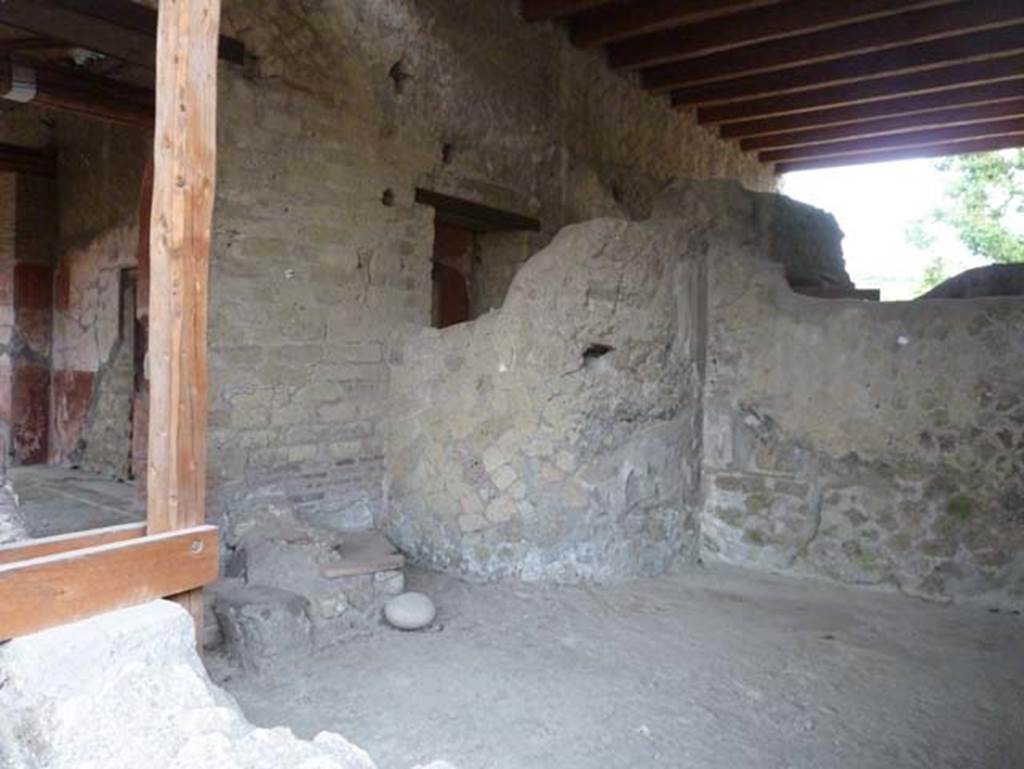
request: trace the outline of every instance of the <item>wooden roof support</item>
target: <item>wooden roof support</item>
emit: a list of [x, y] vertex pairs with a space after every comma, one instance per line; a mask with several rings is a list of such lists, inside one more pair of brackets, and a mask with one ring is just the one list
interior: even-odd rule
[[783, 0], [648, 0], [642, 3], [612, 5], [583, 15], [573, 20], [572, 39], [580, 47], [590, 47], [677, 26], [698, 22], [730, 14], [779, 4]]
[[0, 172], [19, 173], [48, 177], [56, 177], [56, 159], [53, 152], [43, 149], [28, 148], [9, 144], [0, 144]]
[[[837, 125], [769, 135], [744, 139], [740, 142], [741, 150], [748, 151], [789, 148], [853, 139], [953, 126], [959, 126], [999, 119], [1024, 116], [1024, 97], [1015, 99], [984, 103], [968, 107], [960, 106], [923, 113], [917, 113]], [[1020, 88], [1021, 82], [1015, 83]]]
[[761, 7], [747, 12], [631, 38], [608, 46], [609, 62], [613, 67], [629, 68], [648, 67], [676, 60], [685, 59], [770, 40], [808, 34], [863, 21], [883, 18], [911, 10], [949, 4], [952, 0], [833, 0], [829, 3], [818, 0], [797, 0], [783, 5]]
[[[155, 41], [157, 25], [157, 12], [130, 0], [4, 0], [0, 5], [0, 23], [37, 34], [62, 40], [69, 44], [98, 52], [149, 69], [155, 68]], [[245, 50], [241, 42], [223, 36], [220, 40], [220, 56], [227, 61], [240, 64], [244, 61]]]
[[[961, 59], [966, 56], [986, 53], [985, 43], [1002, 39], [992, 33], [1015, 24], [1024, 25], [1024, 5], [1018, 0], [978, 0], [896, 15], [886, 18], [753, 45], [643, 70], [643, 81], [646, 87], [655, 90], [666, 90], [788, 69], [790, 75], [802, 71], [813, 72], [817, 83], [828, 82], [829, 71], [821, 63], [855, 59], [878, 62], [878, 72], [905, 67]], [[977, 54], [965, 53], [971, 46], [941, 44], [969, 37], [967, 33], [988, 31], [989, 35], [975, 35]], [[785, 85], [785, 72], [779, 72], [781, 85]], [[933, 50], [917, 44], [931, 45]], [[793, 86], [777, 89], [792, 90]], [[1021, 40], [1020, 26], [1017, 39]]]
[[1008, 56], [941, 67], [913, 73], [892, 75], [797, 92], [704, 107], [698, 110], [698, 120], [702, 123], [723, 123], [777, 115], [805, 112], [818, 108], [848, 105], [972, 84], [984, 83], [1024, 76], [1024, 54], [1014, 54]]
[[918, 115], [921, 120], [928, 121], [927, 113], [934, 111], [947, 111], [953, 108], [969, 108], [991, 102], [995, 103], [1020, 97], [1024, 92], [1024, 71], [1020, 78], [937, 91], [835, 107], [724, 124], [720, 129], [721, 137], [727, 139], [757, 137], [797, 131], [819, 127], [835, 126], [890, 117]]
[[871, 52], [799, 67], [678, 88], [672, 91], [673, 104], [703, 105], [791, 92], [898, 73], [907, 73], [968, 60], [1001, 55], [1024, 50], [1024, 23], [1013, 26], [877, 52]]
[[922, 146], [1024, 133], [1024, 117], [1013, 117], [1004, 119], [904, 132], [872, 137], [852, 139], [763, 151], [757, 157], [764, 162], [784, 162], [814, 158], [839, 156], [866, 152]]
[[614, 0], [522, 0], [522, 15], [526, 20], [531, 22], [565, 17], [590, 10], [601, 6], [610, 4]]
[[[153, 121], [153, 94], [150, 90], [103, 78], [65, 69], [30, 65], [35, 77], [35, 93], [30, 102], [51, 108], [70, 111], [129, 126], [150, 127]], [[12, 88], [12, 65], [10, 60], [0, 60], [0, 92], [6, 93]]]
[[[208, 272], [215, 184], [216, 147], [217, 53], [220, 0], [161, 0], [157, 44], [157, 70], [153, 194], [150, 251], [149, 333], [150, 393], [147, 487], [147, 521], [149, 534], [178, 530], [203, 524], [205, 516], [207, 399], [208, 395], [207, 332]], [[203, 612], [201, 591], [193, 591], [179, 597], [201, 629]]]
[[870, 151], [854, 154], [776, 163], [775, 168], [777, 173], [784, 173], [844, 166], [920, 158], [979, 153], [1024, 146], [1024, 132], [991, 137], [888, 150]]

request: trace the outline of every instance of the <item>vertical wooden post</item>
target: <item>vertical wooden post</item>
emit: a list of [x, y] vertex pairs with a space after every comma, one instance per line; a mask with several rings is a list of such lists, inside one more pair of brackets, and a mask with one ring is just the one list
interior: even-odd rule
[[[153, 194], [150, 257], [150, 332], [149, 347], [150, 403], [147, 510], [148, 534], [159, 533], [199, 525], [205, 520], [206, 442], [208, 383], [206, 346], [207, 298], [211, 222], [215, 187], [217, 54], [220, 0], [159, 0]], [[201, 636], [203, 610], [201, 589], [176, 596], [197, 621], [197, 641]]]

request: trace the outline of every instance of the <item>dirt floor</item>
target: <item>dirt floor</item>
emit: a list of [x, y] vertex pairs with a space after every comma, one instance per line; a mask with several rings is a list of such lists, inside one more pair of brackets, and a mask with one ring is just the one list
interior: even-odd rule
[[141, 505], [137, 502], [134, 484], [115, 481], [108, 478], [77, 469], [38, 465], [8, 468], [8, 477], [18, 498], [18, 508], [31, 537], [41, 537], [133, 522], [144, 518]]
[[1024, 768], [1024, 618], [1017, 613], [930, 604], [891, 594], [718, 568], [602, 588], [472, 584], [437, 575], [410, 574], [410, 586], [434, 596], [440, 609], [436, 628], [411, 634], [385, 628], [315, 658], [281, 667], [262, 677], [244, 676], [215, 656], [207, 661], [216, 679], [236, 696], [249, 717], [261, 725], [287, 725], [306, 738], [323, 729], [337, 731], [367, 749], [383, 769], [407, 769], [417, 763], [443, 757], [462, 769], [638, 769], [642, 767], [860, 769], [905, 767]]

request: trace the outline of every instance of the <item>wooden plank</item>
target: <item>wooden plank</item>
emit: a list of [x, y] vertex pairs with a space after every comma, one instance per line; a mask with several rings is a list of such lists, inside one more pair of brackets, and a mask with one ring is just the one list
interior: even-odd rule
[[759, 161], [772, 163], [886, 150], [908, 147], [927, 146], [954, 141], [977, 139], [1013, 134], [1024, 133], [1024, 117], [1013, 117], [1004, 119], [892, 134], [763, 151], [758, 154]]
[[[151, 69], [155, 67], [155, 41], [157, 25], [157, 13], [152, 9], [128, 0], [4, 0], [0, 5], [0, 23], [37, 34], [60, 39], [73, 45], [102, 53], [129, 63]], [[225, 60], [240, 64], [244, 62], [245, 48], [237, 39], [221, 38], [221, 55]]]
[[140, 522], [69, 533], [0, 545], [0, 565], [110, 543], [140, 538], [145, 535], [146, 528], [145, 523]]
[[418, 187], [415, 191], [415, 202], [436, 208], [438, 219], [458, 226], [477, 231], [506, 231], [513, 230], [540, 231], [542, 225], [538, 219], [520, 214], [506, 211], [481, 204], [445, 195]]
[[[120, 124], [139, 127], [150, 127], [153, 121], [153, 93], [147, 89], [140, 88], [108, 79], [55, 67], [31, 65], [36, 81], [36, 91], [32, 102], [50, 108], [69, 111]], [[12, 79], [12, 65], [10, 60], [0, 60], [0, 91], [5, 93], [10, 90]]]
[[405, 558], [383, 534], [377, 531], [344, 533], [338, 561], [323, 566], [321, 573], [324, 578], [331, 579], [402, 569], [405, 564]]
[[218, 540], [216, 526], [202, 526], [185, 530], [121, 541], [0, 565], [0, 641], [200, 587], [216, 580], [218, 575]]
[[[925, 43], [936, 45], [951, 36], [954, 40], [971, 32], [996, 31], [1001, 28], [1024, 22], [1024, 4], [1017, 0], [979, 0], [900, 14], [886, 18], [753, 45], [645, 69], [643, 79], [647, 88], [665, 90], [787, 69], [792, 73], [794, 68], [858, 56], [864, 59], [907, 59], [894, 55], [893, 49], [924, 56], [931, 51], [914, 45]], [[963, 56], [958, 45], [934, 50], [948, 51], [942, 60], [955, 60]], [[915, 66], [915, 57], [911, 56], [903, 66]], [[878, 72], [897, 67], [879, 65]], [[982, 45], [978, 53], [987, 53]], [[981, 43], [988, 38], [977, 38]]]
[[[797, 113], [828, 107], [841, 106], [929, 92], [936, 92], [948, 88], [992, 82], [1024, 76], [1024, 55], [1013, 54], [992, 59], [952, 65], [915, 73], [893, 75], [814, 89], [790, 94], [783, 94], [700, 108], [697, 114], [700, 123], [727, 123], [755, 118]], [[674, 102], [676, 107], [686, 106]]]
[[576, 45], [587, 48], [660, 30], [694, 23], [753, 9], [781, 4], [782, 0], [649, 0], [643, 3], [617, 4], [584, 14], [573, 20], [572, 39]]
[[[161, 0], [158, 30], [155, 141], [150, 253], [149, 344], [150, 401], [147, 486], [148, 531], [157, 533], [195, 526], [205, 520], [207, 401], [208, 397], [207, 318], [209, 258], [216, 164], [216, 107], [217, 45], [221, 0]], [[199, 639], [203, 614], [201, 591], [195, 591], [180, 598], [196, 620]]]
[[0, 172], [22, 173], [52, 178], [56, 176], [56, 155], [52, 150], [28, 148], [10, 144], [0, 143]]
[[[741, 150], [749, 151], [795, 147], [859, 138], [983, 122], [995, 119], [1024, 116], [1024, 98], [984, 103], [970, 107], [960, 106], [933, 111], [803, 130], [743, 139], [740, 143]], [[1017, 92], [1024, 94], [1024, 90]]]
[[927, 146], [902, 148], [823, 158], [777, 163], [774, 170], [779, 174], [836, 167], [921, 158], [969, 154], [1024, 147], [1024, 133], [956, 142], [951, 142]]
[[[673, 104], [704, 105], [727, 101], [735, 101], [821, 87], [829, 85], [927, 69], [969, 60], [1005, 55], [1024, 50], [1024, 24], [878, 52], [867, 53], [795, 68], [678, 88], [672, 91]], [[654, 90], [665, 90], [660, 85]]]
[[726, 139], [762, 136], [817, 127], [833, 126], [902, 115], [919, 114], [956, 107], [969, 108], [973, 106], [1015, 98], [1024, 93], [1024, 77], [980, 85], [929, 92], [916, 95], [879, 100], [862, 103], [725, 124], [721, 126], [720, 135]]
[[565, 17], [603, 6], [611, 4], [614, 0], [522, 0], [522, 15], [525, 20], [532, 22]]
[[954, 0], [834, 0], [828, 3], [817, 0], [799, 0], [779, 6], [767, 6], [705, 22], [635, 37], [608, 46], [609, 63], [612, 67], [634, 69], [709, 54], [741, 46], [816, 32], [862, 21], [885, 18], [905, 11], [950, 4]]

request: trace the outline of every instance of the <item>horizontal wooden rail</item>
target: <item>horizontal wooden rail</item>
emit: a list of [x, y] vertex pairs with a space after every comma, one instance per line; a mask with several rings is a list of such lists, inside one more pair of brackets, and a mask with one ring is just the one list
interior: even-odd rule
[[138, 522], [63, 534], [0, 545], [0, 565], [7, 564], [100, 545], [140, 538], [146, 534], [146, 523]]
[[0, 566], [0, 641], [83, 619], [98, 614], [199, 588], [216, 580], [218, 575], [218, 532], [215, 526], [206, 525], [56, 553]]

